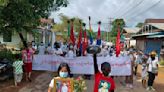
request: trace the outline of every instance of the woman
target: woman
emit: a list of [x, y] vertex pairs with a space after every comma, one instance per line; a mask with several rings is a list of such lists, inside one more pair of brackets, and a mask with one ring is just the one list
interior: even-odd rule
[[24, 67], [26, 75], [26, 82], [27, 80], [31, 82], [31, 78], [32, 68], [32, 64], [34, 51], [30, 48], [30, 47], [29, 45], [25, 50], [22, 51], [22, 59], [24, 63]]
[[[53, 88], [54, 88], [54, 81], [55, 79], [60, 79], [60, 78], [69, 78], [70, 77], [70, 68], [67, 63], [62, 63], [59, 65], [59, 68], [58, 68], [58, 77], [55, 77], [51, 80], [51, 82], [50, 81], [49, 88], [48, 88], [48, 92], [52, 92]], [[63, 85], [61, 89], [61, 92], [68, 92], [68, 91], [64, 91], [64, 90], [69, 90], [66, 88], [66, 85]], [[53, 91], [53, 92], [59, 92], [57, 90], [56, 91]], [[62, 91], [63, 90], [63, 91]]]

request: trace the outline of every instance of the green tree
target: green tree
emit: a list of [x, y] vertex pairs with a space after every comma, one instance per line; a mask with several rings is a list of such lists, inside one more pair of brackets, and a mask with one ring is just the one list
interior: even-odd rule
[[109, 39], [113, 42], [115, 42], [115, 37], [116, 39], [118, 27], [120, 27], [120, 29], [121, 33], [124, 26], [125, 28], [125, 23], [124, 19], [115, 19], [112, 23], [112, 30], [109, 34]]
[[80, 18], [76, 17], [71, 18], [62, 14], [59, 14], [59, 18], [60, 16], [61, 23], [54, 24], [53, 26], [53, 30], [56, 32], [61, 32], [63, 36], [64, 39], [67, 39], [68, 37], [67, 32], [68, 30], [67, 31], [68, 23], [67, 22], [72, 19], [74, 19], [74, 30], [75, 32], [79, 32], [80, 30], [80, 25], [79, 21], [82, 21]]
[[139, 23], [135, 26], [141, 28], [144, 24], [145, 23]]
[[66, 0], [8, 0], [8, 1], [7, 5], [3, 6], [2, 10], [0, 12], [1, 12], [0, 17], [1, 26], [1, 30], [6, 31], [13, 31], [13, 30], [19, 33], [19, 35], [25, 47], [26, 45], [27, 47], [26, 41], [23, 36], [22, 33], [22, 31], [30, 32], [33, 29], [37, 28], [38, 25], [40, 25], [40, 19], [43, 18], [48, 18], [48, 15], [49, 17], [51, 11], [54, 11], [59, 10], [59, 7], [66, 7], [68, 3], [68, 1]]

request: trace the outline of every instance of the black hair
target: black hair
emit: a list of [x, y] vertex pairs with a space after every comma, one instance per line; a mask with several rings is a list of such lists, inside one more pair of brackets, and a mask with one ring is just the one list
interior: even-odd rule
[[21, 55], [19, 54], [15, 54], [15, 59], [17, 60], [21, 59]]
[[66, 67], [68, 72], [68, 76], [70, 76], [70, 71], [71, 73], [69, 65], [66, 63], [61, 63], [58, 68], [58, 76], [59, 74], [59, 73], [62, 68], [62, 67]]
[[105, 62], [101, 64], [101, 69], [102, 73], [106, 76], [108, 76], [108, 75], [111, 71], [111, 67], [110, 63], [106, 62]]
[[105, 62], [101, 64], [101, 70], [106, 70], [104, 69], [109, 68], [111, 71], [111, 67], [110, 63], [106, 62]]

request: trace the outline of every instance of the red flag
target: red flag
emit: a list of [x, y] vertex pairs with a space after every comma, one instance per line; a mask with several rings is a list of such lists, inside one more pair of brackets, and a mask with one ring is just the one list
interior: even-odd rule
[[73, 29], [73, 22], [72, 20], [71, 30], [70, 39], [70, 44], [71, 42], [74, 46], [75, 45], [75, 41]]
[[86, 50], [88, 45], [88, 41], [87, 37], [86, 28], [84, 31], [84, 37], [83, 46], [83, 50], [82, 50], [84, 57], [86, 54]]
[[81, 48], [80, 47], [82, 40], [82, 26], [80, 26], [80, 30], [78, 39], [78, 43], [77, 48]]
[[118, 28], [117, 36], [116, 41], [116, 57], [118, 57], [120, 53], [120, 28]]

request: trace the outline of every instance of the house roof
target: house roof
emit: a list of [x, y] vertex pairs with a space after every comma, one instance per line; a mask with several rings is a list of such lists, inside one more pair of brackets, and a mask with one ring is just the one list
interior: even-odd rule
[[135, 33], [139, 32], [140, 28], [123, 28], [125, 33]]
[[142, 34], [134, 35], [131, 37], [134, 38], [140, 37], [143, 36], [141, 37], [146, 36], [146, 38], [160, 38], [164, 37], [164, 32], [155, 32], [153, 33], [146, 33]]
[[146, 18], [145, 23], [164, 23], [164, 19], [147, 19]]
[[164, 23], [148, 23], [148, 25], [150, 25], [162, 30], [164, 30]]

